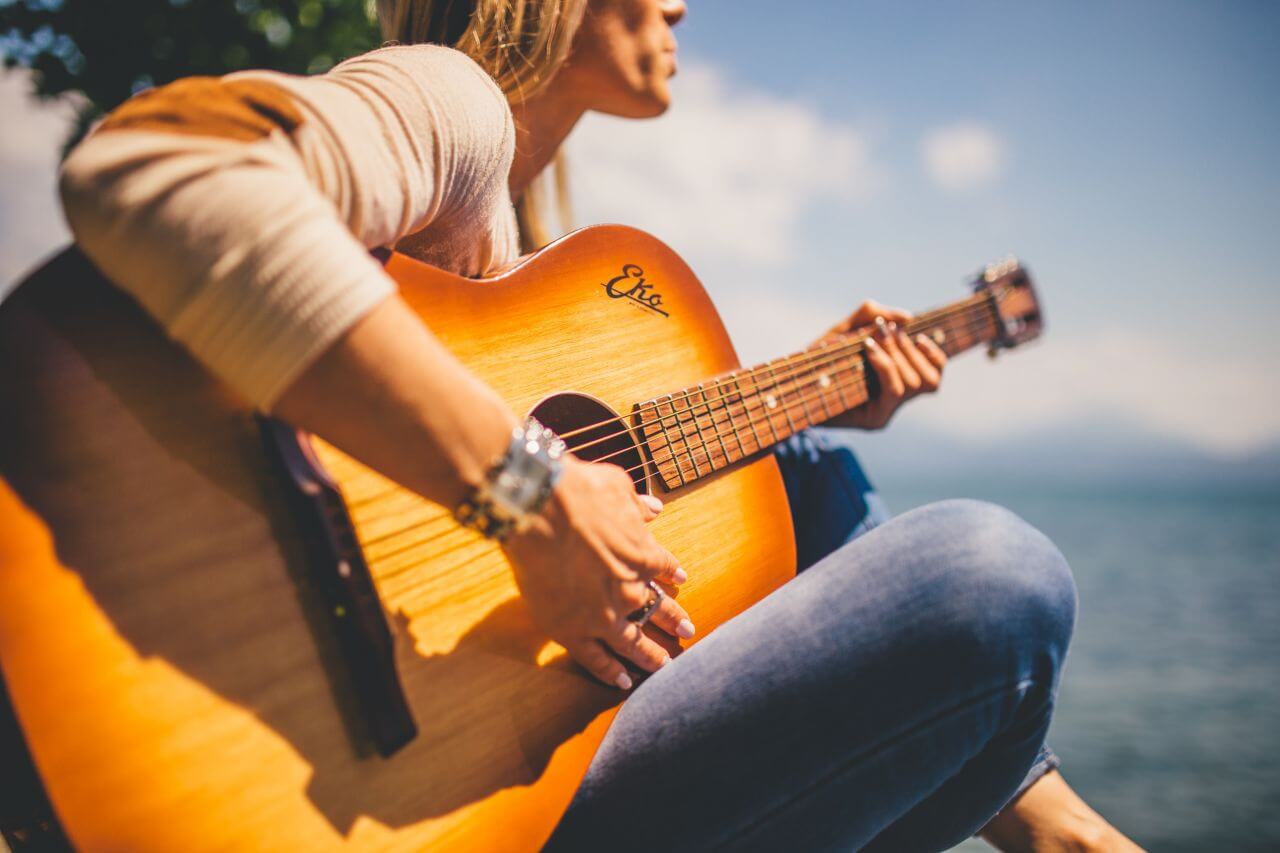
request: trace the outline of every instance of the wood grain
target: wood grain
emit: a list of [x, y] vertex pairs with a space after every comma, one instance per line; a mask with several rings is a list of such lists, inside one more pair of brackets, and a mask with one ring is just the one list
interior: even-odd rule
[[[454, 525], [446, 513], [317, 440], [316, 450], [343, 489], [397, 641], [397, 662], [421, 735], [389, 760], [361, 745], [336, 654], [310, 585], [297, 527], [270, 472], [250, 414], [74, 255], [65, 255], [36, 275], [0, 311], [0, 662], [51, 801], [71, 838], [84, 849], [420, 849], [427, 847], [533, 850], [549, 835], [603, 736], [621, 694], [595, 684], [532, 628], [501, 551]], [[612, 227], [580, 231], [496, 279], [471, 282], [394, 255], [388, 266], [409, 303], [458, 356], [520, 411], [562, 389], [589, 393], [625, 413], [631, 404], [737, 367], [736, 357], [710, 301], [686, 265], [665, 246], [638, 232]], [[794, 547], [785, 495], [773, 458], [765, 456], [671, 493], [654, 531], [691, 574], [680, 598], [704, 634], [783, 583], [794, 572]], [[611, 299], [601, 286], [625, 263], [638, 263], [662, 294], [666, 317], [624, 299]]]

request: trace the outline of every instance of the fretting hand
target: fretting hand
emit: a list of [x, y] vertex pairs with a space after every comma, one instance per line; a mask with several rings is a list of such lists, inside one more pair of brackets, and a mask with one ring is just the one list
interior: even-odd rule
[[840, 415], [831, 421], [831, 425], [872, 430], [880, 429], [887, 425], [904, 401], [923, 393], [932, 393], [938, 389], [947, 359], [946, 353], [923, 333], [910, 338], [903, 329], [912, 315], [904, 310], [867, 301], [846, 319], [831, 329], [820, 340], [821, 344], [859, 333], [867, 334], [866, 354], [878, 380], [879, 393], [871, 402]]
[[[545, 508], [526, 530], [509, 536], [506, 546], [518, 586], [539, 627], [600, 681], [627, 690], [633, 685], [620, 657], [651, 673], [670, 661], [665, 649], [645, 634], [641, 625], [628, 621], [627, 616], [645, 606], [652, 596], [649, 580], [674, 586], [687, 580], [673, 555], [657, 543], [645, 524], [658, 516], [662, 504], [654, 497], [637, 495], [631, 478], [616, 465], [583, 462], [566, 456], [564, 472]], [[670, 635], [688, 639], [694, 635], [694, 627], [683, 608], [669, 595], [662, 597], [648, 621]]]

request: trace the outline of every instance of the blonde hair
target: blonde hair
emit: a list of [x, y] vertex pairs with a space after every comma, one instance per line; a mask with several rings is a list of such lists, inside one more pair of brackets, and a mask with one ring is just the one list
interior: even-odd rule
[[[495, 80], [510, 101], [519, 101], [537, 94], [552, 78], [569, 53], [572, 40], [585, 11], [587, 0], [377, 0], [378, 13], [384, 39], [407, 44], [420, 43], [447, 44], [468, 55]], [[550, 175], [541, 175], [515, 200], [523, 251], [531, 251], [553, 239], [546, 210], [554, 205], [562, 228], [568, 228], [572, 219], [568, 189], [568, 172], [563, 152], [556, 153]]]

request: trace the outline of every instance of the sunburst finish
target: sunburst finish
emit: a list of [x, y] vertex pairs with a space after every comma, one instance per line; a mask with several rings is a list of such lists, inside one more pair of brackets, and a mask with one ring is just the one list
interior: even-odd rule
[[[39, 271], [0, 312], [0, 663], [25, 734], [58, 815], [74, 842], [86, 849], [421, 849], [427, 846], [522, 850], [537, 848], [555, 826], [611, 719], [622, 694], [595, 684], [532, 627], [501, 550], [455, 525], [447, 513], [317, 440], [314, 448], [344, 495], [396, 640], [398, 668], [420, 735], [388, 760], [369, 749], [313, 587], [298, 530], [249, 412], [72, 253]], [[410, 305], [459, 358], [522, 412], [554, 392], [576, 390], [626, 414], [633, 404], [739, 366], [712, 303], [685, 264], [664, 245], [630, 228], [602, 227], [577, 232], [493, 280], [464, 280], [395, 254], [387, 265]], [[653, 531], [691, 574], [679, 596], [703, 635], [786, 581], [795, 568], [787, 500], [774, 461], [766, 455], [669, 494]], [[661, 310], [603, 287], [628, 263], [642, 267]]]

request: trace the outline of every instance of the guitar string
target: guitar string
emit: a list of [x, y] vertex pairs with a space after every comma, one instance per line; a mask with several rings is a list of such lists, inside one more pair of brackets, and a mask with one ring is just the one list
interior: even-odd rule
[[[426, 526], [433, 521], [445, 522], [445, 529], [425, 538], [417, 538], [370, 561], [379, 585], [388, 584], [406, 575], [412, 578], [412, 573], [421, 567], [428, 560], [437, 560], [460, 549], [484, 541], [474, 532], [451, 523], [452, 517], [446, 514], [423, 524], [414, 526]], [[457, 534], [461, 540], [443, 550], [417, 559], [411, 559], [399, 568], [389, 571], [378, 572], [377, 567], [398, 556], [416, 550], [437, 540], [443, 539], [452, 534]], [[388, 593], [399, 596], [412, 595], [427, 585], [430, 581], [416, 581], [396, 590], [388, 587]], [[494, 545], [467, 559], [465, 565], [474, 565], [480, 560], [490, 556], [498, 550], [498, 546]]]
[[[661, 435], [667, 442], [654, 450], [655, 454], [671, 447], [672, 454], [664, 457], [655, 457], [653, 461], [661, 465], [673, 461], [675, 440], [681, 440], [691, 450], [710, 449], [706, 440], [696, 445], [687, 440], [695, 435], [686, 428], [697, 421], [711, 417], [712, 440], [725, 445], [727, 455], [726, 433], [719, 429], [727, 423], [730, 431], [727, 436], [740, 443], [744, 429], [756, 426], [767, 407], [765, 392], [776, 391], [785, 404], [781, 414], [787, 414], [799, 404], [805, 409], [805, 417], [814, 423], [834, 417], [825, 403], [832, 398], [840, 399], [845, 388], [852, 392], [865, 391], [865, 386], [840, 385], [828, 390], [821, 389], [822, 378], [801, 382], [797, 379], [804, 374], [798, 372], [778, 377], [774, 382], [744, 389], [739, 380], [731, 390], [727, 381], [708, 390], [716, 394], [684, 409], [674, 409], [671, 414], [662, 416], [656, 424], [663, 431], [641, 438], [645, 443]], [[402, 486], [393, 486], [349, 503], [349, 508], [356, 510], [391, 493], [403, 491]], [[628, 434], [630, 430], [624, 429], [587, 443], [570, 447], [575, 454], [602, 441]], [[620, 455], [639, 451], [635, 444], [587, 461], [603, 462]], [[845, 372], [863, 373], [862, 363], [858, 361], [833, 372], [836, 377]], [[971, 335], [980, 325], [971, 322], [963, 329], [953, 328], [953, 333], [960, 337]], [[809, 409], [810, 403], [822, 407], [821, 418], [814, 418]], [[764, 422], [777, 440], [773, 420], [766, 416]], [[802, 394], [797, 398], [796, 392], [812, 390], [816, 383], [819, 387], [816, 395]], [[842, 411], [862, 405], [864, 401], [851, 405], [841, 400]], [[757, 446], [765, 445], [755, 433]], [[746, 420], [746, 428], [737, 422], [740, 418]], [[669, 426], [662, 421], [675, 420], [675, 424]], [[789, 379], [792, 388], [783, 387]], [[717, 417], [718, 412], [724, 412], [724, 418]]]
[[[378, 555], [373, 561], [380, 562], [421, 547], [455, 532], [467, 531], [453, 523], [443, 525], [444, 529], [432, 535], [405, 543], [391, 551]], [[405, 533], [435, 525], [439, 522], [454, 522], [451, 514], [445, 513], [380, 535], [362, 543], [362, 548], [375, 546]], [[637, 466], [623, 470], [628, 473], [650, 465], [654, 466], [656, 474], [661, 475], [656, 466], [671, 460], [670, 456], [667, 460], [648, 460]], [[417, 566], [411, 564], [378, 577], [382, 580], [399, 575]], [[708, 452], [707, 461], [703, 463], [708, 469], [715, 470], [710, 460], [709, 451], [704, 442], [703, 448]], [[447, 550], [431, 556], [436, 558]]]
[[[408, 532], [426, 527], [441, 521], [453, 521], [452, 515], [446, 513], [393, 530], [384, 532], [361, 543], [362, 548], [373, 547]], [[422, 539], [418, 539], [392, 551], [379, 555], [378, 560], [388, 559], [406, 551], [429, 543], [439, 537], [433, 536]], [[630, 473], [653, 464], [656, 474], [661, 475], [657, 466], [669, 462], [679, 463], [673, 448], [671, 455], [663, 459], [644, 460], [640, 465], [629, 468], [623, 469], [625, 473]], [[709, 447], [704, 442], [702, 446], [705, 458], [702, 464], [713, 471], [715, 470]], [[734, 401], [745, 411], [750, 412], [748, 404], [744, 401]], [[615, 453], [590, 461], [594, 463], [601, 462], [610, 457], [618, 455]], [[639, 447], [632, 446], [621, 452], [639, 452]], [[441, 535], [449, 533], [457, 525], [447, 525], [448, 529], [442, 531]], [[691, 447], [688, 452], [692, 461], [692, 452], [697, 449]], [[571, 449], [576, 453], [579, 448]], [[861, 390], [865, 390], [865, 386]]]
[[[723, 394], [684, 410], [690, 417], [677, 420], [679, 435], [678, 441], [684, 445], [683, 453], [676, 447], [669, 429], [664, 426], [661, 435], [666, 441], [661, 447], [650, 449], [650, 458], [623, 470], [629, 473], [652, 466], [654, 474], [665, 482], [667, 478], [662, 473], [662, 465], [674, 465], [681, 484], [703, 477], [702, 466], [712, 473], [749, 455], [742, 441], [741, 429], [733, 418], [745, 417], [755, 439], [756, 452], [779, 441], [773, 418], [766, 415], [764, 420], [775, 440], [768, 445], [760, 441], [758, 431], [754, 429], [758, 414], [768, 408], [760, 394], [753, 391], [744, 393], [739, 389], [736, 395]], [[810, 425], [835, 417], [828, 410], [823, 389], [815, 395], [805, 395], [820, 379], [798, 383], [792, 375], [792, 389], [779, 391], [779, 396], [792, 395], [784, 404], [783, 413], [790, 423], [789, 410], [800, 404]], [[438, 520], [447, 521], [453, 517], [445, 515], [383, 533], [363, 543], [367, 548]], [[861, 361], [833, 373], [854, 372], [857, 382], [845, 386], [852, 394], [866, 391], [866, 381]], [[711, 441], [721, 444], [719, 460], [711, 444], [697, 427], [697, 435], [686, 431], [687, 424], [710, 417]], [[730, 430], [728, 436], [740, 445], [741, 456], [735, 459], [720, 427], [727, 423]], [[640, 446], [633, 445], [589, 462], [604, 462], [613, 457], [631, 452], [642, 453]], [[822, 405], [822, 417], [815, 420], [809, 409], [808, 403]], [[966, 328], [953, 330], [965, 337], [977, 328], [971, 321]], [[405, 492], [402, 487], [395, 486], [379, 493], [378, 497], [385, 497], [388, 493]], [[845, 412], [868, 402], [864, 399], [852, 406], [845, 406]], [[839, 397], [844, 406], [843, 394], [827, 391], [827, 395]], [[358, 503], [365, 505], [376, 499], [371, 495]], [[783, 382], [779, 380], [766, 388], [779, 389]], [[724, 411], [725, 418], [717, 420], [716, 411]], [[400, 549], [380, 557], [395, 556]], [[656, 435], [641, 440], [648, 443]], [[668, 451], [664, 457], [657, 456], [664, 450]], [[571, 449], [575, 453], [581, 450], [580, 446]], [[407, 547], [416, 547], [427, 539]], [[351, 506], [353, 512], [357, 508], [354, 502]], [[685, 469], [691, 470], [686, 478]]]
[[[932, 324], [934, 316], [961, 316], [977, 308], [990, 311], [990, 291], [985, 291], [940, 309], [935, 309], [913, 318], [906, 325], [906, 334], [915, 334]], [[806, 362], [848, 349], [852, 352], [860, 352], [859, 346], [868, 336], [863, 335], [832, 347], [825, 347], [791, 354], [748, 370], [748, 374], [764, 369], [768, 369], [779, 362], [785, 362], [784, 368], [796, 367], [799, 371], [805, 369]], [[559, 437], [564, 438], [614, 422], [624, 420], [624, 416], [617, 416], [564, 433]], [[630, 417], [671, 402], [653, 400], [625, 416]], [[697, 389], [685, 388], [668, 396], [681, 395], [685, 400]]]
[[[721, 404], [718, 408], [726, 413], [726, 419], [714, 422], [713, 427], [715, 434], [712, 440], [721, 442], [723, 452], [721, 456], [724, 461], [719, 464], [722, 468], [752, 454], [744, 452], [744, 456], [733, 460], [723, 440], [724, 434], [719, 432], [717, 424], [732, 423], [732, 416], [731, 405], [739, 407], [739, 413], [750, 412], [751, 408], [745, 399], [732, 400], [728, 397], [721, 397], [714, 401]], [[452, 522], [452, 515], [442, 514], [395, 530], [389, 531], [362, 543], [362, 547], [370, 547], [416, 529], [432, 526], [437, 522]], [[685, 454], [688, 458], [686, 464], [693, 465], [696, 471], [695, 462], [697, 458], [694, 454], [701, 449], [703, 457], [700, 463], [712, 473], [716, 471], [717, 462], [710, 445], [704, 438], [698, 447], [688, 444], [687, 439], [692, 434], [685, 434], [686, 442]], [[389, 552], [379, 555], [376, 559], [380, 561], [385, 560], [405, 552], [422, 546], [452, 531], [459, 530], [456, 525], [450, 524], [440, 534], [422, 539], [417, 539]], [[679, 468], [680, 460], [674, 448], [670, 448], [672, 453], [665, 458], [661, 459], [654, 458], [643, 462], [639, 465], [623, 470], [629, 473], [651, 466], [654, 468], [654, 473], [661, 477], [661, 472], [658, 466], [672, 462]], [[809, 402], [823, 402], [822, 391], [814, 396], [800, 396], [795, 400], [802, 403]], [[861, 387], [857, 389], [850, 388], [850, 390], [866, 391], [865, 380], [862, 370], [858, 370], [857, 378]], [[794, 395], [796, 391], [812, 388], [814, 382], [806, 382], [803, 386], [799, 383], [795, 383], [795, 388], [789, 392]], [[704, 405], [707, 410], [706, 414], [714, 418], [715, 411], [709, 402]], [[848, 411], [862, 405], [868, 401], [864, 401], [843, 410]], [[622, 452], [638, 451], [637, 447], [631, 447]], [[692, 479], [697, 479], [704, 475], [698, 471]], [[773, 444], [777, 444], [776, 431], [770, 427], [775, 437]], [[758, 442], [756, 452], [760, 452], [763, 446]], [[824, 414], [824, 420], [837, 416]], [[669, 444], [657, 450], [668, 449]], [[794, 408], [795, 401], [787, 405]], [[854, 369], [851, 367], [842, 369], [846, 371]], [[810, 417], [806, 406], [806, 418]], [[600, 462], [603, 458], [589, 461]], [[400, 572], [395, 572], [387, 576], [392, 576]]]
[[[756, 373], [777, 362], [771, 362], [741, 373], [734, 372], [708, 380], [697, 388], [691, 387], [671, 394], [669, 400], [655, 400], [640, 406], [625, 416], [616, 416], [561, 434], [561, 439], [568, 438], [612, 424], [623, 424], [623, 429], [571, 449], [576, 452], [595, 444], [628, 434], [632, 430], [625, 421], [642, 413], [666, 405], [671, 406], [671, 414], [659, 415], [658, 422], [684, 412], [690, 412], [714, 401], [706, 400], [706, 385], [710, 384], [714, 390], [732, 382], [738, 386], [745, 377], [753, 380]], [[866, 334], [838, 345], [817, 348], [804, 358], [786, 365], [786, 371], [781, 375], [770, 369], [772, 384], [754, 384], [750, 393], [766, 393], [780, 388], [784, 382], [795, 378], [823, 364], [832, 364], [847, 356], [851, 358], [865, 352]], [[906, 333], [912, 335], [920, 333], [912, 328], [923, 329], [933, 324], [931, 315], [948, 315], [948, 319], [964, 320], [963, 332], [969, 335], [974, 329], [974, 321], [988, 314], [989, 306], [984, 304], [986, 294], [979, 294], [963, 302], [920, 315], [908, 324]], [[372, 501], [396, 488], [392, 488], [352, 503], [353, 507]], [[700, 394], [704, 399], [690, 404], [694, 394]], [[686, 404], [684, 409], [675, 408], [677, 401]], [[796, 356], [790, 356], [776, 361], [786, 361]]]
[[[453, 521], [452, 515], [446, 513], [393, 530], [384, 532], [361, 543], [362, 548], [372, 547], [381, 544], [405, 533], [432, 525], [440, 521]], [[657, 465], [673, 462], [678, 465], [680, 461], [675, 458], [674, 448], [672, 454], [664, 459], [657, 459], [645, 460], [639, 465], [623, 469], [628, 474], [651, 465], [655, 467], [655, 474], [661, 475]], [[418, 539], [392, 551], [379, 555], [377, 559], [381, 560], [392, 557], [411, 549], [427, 544], [437, 537], [430, 537], [423, 539]], [[704, 442], [702, 446], [705, 458], [703, 466], [713, 471], [715, 470], [709, 447]], [[598, 463], [610, 457], [619, 455], [615, 453], [599, 459], [589, 460], [594, 463]], [[639, 452], [639, 447], [628, 447], [625, 452]], [[699, 448], [690, 448], [689, 453]], [[452, 530], [456, 525], [447, 525]], [[442, 534], [449, 533], [446, 529]]]
[[[434, 582], [435, 576], [429, 579], [415, 579], [412, 573], [421, 568], [427, 560], [434, 561], [472, 545], [481, 544], [482, 550], [466, 560], [466, 565], [474, 566], [480, 561], [492, 557], [500, 550], [500, 546], [495, 543], [484, 546], [485, 541], [477, 532], [454, 524], [446, 524], [444, 529], [431, 535], [408, 542], [370, 561], [370, 568], [380, 588], [398, 578], [407, 578], [408, 582], [398, 589], [388, 589], [388, 594], [401, 599], [419, 594]], [[396, 569], [382, 573], [376, 572], [375, 565], [443, 539], [453, 534], [460, 534], [460, 540], [444, 549], [418, 559], [413, 559]], [[452, 514], [446, 514], [402, 530], [406, 532], [416, 527], [424, 527], [436, 521], [453, 522]], [[706, 465], [713, 474], [715, 470], [705, 439], [701, 445], [707, 457]], [[651, 460], [625, 470], [629, 473], [652, 464], [657, 474], [657, 464]], [[408, 618], [413, 618], [411, 609], [402, 605]], [[865, 386], [865, 380], [859, 371], [859, 378]], [[501, 564], [494, 562], [495, 569]]]
[[[794, 382], [797, 377], [807, 374], [825, 364], [833, 364], [847, 356], [851, 358], [865, 352], [865, 347], [854, 346], [864, 342], [868, 336], [862, 336], [849, 344], [853, 347], [848, 353], [834, 353], [833, 349], [828, 349], [813, 361], [777, 378], [772, 386], [754, 386], [751, 391], [742, 393], [756, 393], [780, 387], [782, 383], [789, 380]], [[730, 383], [740, 383], [740, 377], [732, 373], [706, 381], [703, 386], [710, 384], [710, 388], [700, 386], [697, 390], [690, 390], [684, 399], [691, 398], [693, 394], [700, 394], [705, 398], [681, 410], [674, 409], [671, 415], [658, 415], [657, 423], [676, 414], [683, 414], [703, 405], [716, 401], [706, 399], [706, 392], [724, 388]], [[571, 447], [575, 453], [588, 447], [629, 433], [632, 428], [625, 426], [625, 420], [636, 415], [637, 411], [626, 416], [622, 416], [577, 429], [561, 436], [563, 438], [615, 423], [624, 423], [623, 429], [595, 439], [590, 442]], [[966, 334], [974, 330], [973, 317], [966, 319]], [[668, 405], [665, 401], [657, 405]]]
[[[712, 419], [711, 427], [714, 431], [712, 438], [722, 445], [723, 455], [727, 459], [730, 455], [724, 442], [725, 434], [719, 431], [719, 425], [729, 422], [731, 431], [729, 435], [736, 441], [740, 441], [741, 428], [733, 421], [732, 414], [727, 405], [720, 405], [720, 409], [726, 411], [726, 419], [716, 421], [714, 415], [716, 410], [710, 405], [728, 399], [730, 395], [724, 395], [704, 405], [700, 404], [698, 408], [706, 408], [705, 412], [698, 413], [695, 417], [682, 421], [677, 425], [685, 425], [699, 418], [710, 415]], [[701, 435], [701, 429], [696, 434], [680, 429], [677, 434], [686, 445], [685, 453], [691, 465], [696, 459], [691, 450], [703, 449], [706, 460], [704, 464], [714, 472], [715, 468], [713, 463], [715, 458], [708, 443]], [[808, 403], [816, 402], [826, 408], [827, 395], [840, 396], [837, 391], [825, 391], [820, 390], [816, 396], [806, 396], [802, 395], [786, 405], [784, 409], [794, 409], [796, 402], [800, 403], [805, 412], [804, 417], [811, 421], [806, 426], [821, 422], [835, 416], [824, 410], [822, 417], [815, 420], [809, 410]], [[780, 392], [779, 396], [784, 393], [794, 395], [796, 391], [812, 388], [816, 383], [821, 388], [821, 377], [817, 379], [801, 383], [793, 381], [793, 390]], [[858, 390], [865, 390], [865, 383], [864, 372], [859, 365], [844, 368], [832, 372], [836, 373], [853, 370], [858, 374], [858, 380], [864, 384]], [[671, 446], [670, 434], [671, 430], [664, 427], [661, 434], [669, 442], [656, 449], [653, 453], [666, 449]], [[671, 462], [677, 455], [673, 447], [671, 455], [660, 460], [655, 456], [652, 461], [659, 465]], [[773, 418], [766, 417], [765, 422], [774, 435], [775, 443], [780, 440], [773, 426]], [[852, 406], [846, 406], [841, 413], [863, 405], [866, 401], [865, 399]], [[790, 420], [790, 412], [783, 410], [793, 432], [798, 431]], [[617, 455], [636, 449], [634, 448], [625, 448], [609, 456]], [[697, 438], [701, 442], [695, 447], [689, 442], [689, 438]], [[694, 480], [703, 475], [695, 468]], [[974, 331], [975, 327], [971, 324], [969, 328], [965, 330], [966, 334]], [[598, 462], [610, 458], [606, 456], [589, 461]], [[748, 426], [753, 426], [754, 421], [749, 415]], [[659, 434], [642, 439], [645, 443]], [[749, 394], [740, 394], [739, 398], [747, 398]], [[630, 471], [638, 470], [639, 466], [634, 466]], [[758, 446], [763, 444], [757, 438], [756, 442]], [[745, 411], [749, 412], [751, 407], [745, 406]], [[743, 400], [736, 401], [741, 405]], [[730, 458], [730, 462], [737, 461]], [[761, 407], [756, 407], [757, 412]]]
[[[746, 390], [742, 388], [743, 377], [731, 374], [704, 383], [700, 390], [691, 390], [675, 402], [685, 402], [685, 408], [672, 407], [669, 414], [660, 414], [654, 423], [661, 428], [663, 437], [668, 437], [672, 429], [676, 430], [683, 439], [689, 435], [681, 428], [713, 412], [717, 403], [731, 395], [726, 392], [732, 382], [734, 386], [734, 395], [744, 398], [776, 392], [778, 396], [794, 392], [798, 384], [797, 379], [822, 364], [834, 364], [845, 358], [853, 358], [866, 350], [858, 348], [856, 352], [835, 352], [834, 348], [827, 348], [821, 358], [812, 359], [807, 369], [798, 369], [782, 374], [774, 373], [769, 384], [759, 383]], [[576, 454], [580, 454], [582, 450], [631, 433], [633, 429], [624, 423], [622, 418], [614, 418], [564, 434], [570, 436], [614, 423], [622, 423], [624, 428], [570, 448]], [[956, 314], [954, 319], [965, 319], [965, 327], [952, 329], [953, 334], [967, 336], [986, 324], [981, 316], [975, 317], [973, 311], [969, 311], [966, 318]], [[350, 506], [354, 509], [397, 490], [395, 486], [353, 502]], [[588, 461], [599, 462], [633, 451], [635, 446], [628, 446], [605, 456]], [[803, 405], [812, 402], [823, 402], [820, 391], [818, 397], [805, 397], [798, 401]], [[752, 422], [749, 408], [738, 414], [748, 414], [748, 427]], [[675, 424], [669, 427], [662, 422], [674, 418]], [[789, 381], [794, 386], [790, 391], [782, 386]], [[690, 403], [695, 393], [704, 398]], [[814, 421], [806, 408], [806, 417]], [[811, 387], [813, 382], [806, 382], [804, 387]], [[865, 340], [865, 336], [854, 342], [859, 343]], [[644, 438], [647, 442], [657, 435]], [[708, 397], [708, 392], [715, 394], [714, 398]], [[713, 422], [712, 428], [723, 422]], [[837, 374], [850, 368], [842, 368]]]
[[[431, 555], [431, 559], [437, 560], [446, 555], [481, 540], [477, 539], [477, 533], [449, 524], [447, 529], [433, 536], [408, 543], [394, 551], [382, 555], [370, 562], [375, 566], [399, 554], [406, 553], [454, 532], [462, 534], [463, 540], [441, 552]], [[722, 450], [727, 448], [716, 424], [721, 422], [714, 421], [715, 413], [711, 403], [720, 402], [719, 408], [725, 411], [729, 423], [733, 426], [730, 405], [739, 405], [744, 412], [749, 410], [746, 400], [741, 398], [731, 402], [727, 396], [718, 397], [716, 401], [706, 401], [704, 396], [704, 401], [699, 403], [697, 408], [706, 408], [706, 414], [712, 418], [717, 440], [721, 440]], [[375, 575], [380, 583], [388, 582], [408, 572], [421, 567], [423, 560], [414, 560], [397, 570]], [[498, 546], [494, 545], [468, 559], [466, 565], [475, 565], [477, 561], [493, 555], [498, 551]], [[401, 596], [411, 595], [426, 586], [428, 582], [418, 582], [406, 586], [394, 594]], [[707, 466], [714, 473], [714, 458], [711, 454], [711, 448], [703, 438], [701, 448], [707, 460]], [[805, 397], [801, 395], [800, 400], [808, 418], [809, 414], [807, 406], [803, 406], [803, 402], [816, 400], [822, 403], [823, 399], [820, 391], [817, 397]], [[653, 465], [657, 474], [658, 463], [651, 459], [629, 470], [634, 470]], [[439, 520], [448, 522], [453, 520], [451, 516], [445, 515], [429, 521]], [[793, 381], [792, 395], [801, 389], [800, 384]], [[859, 370], [858, 381], [865, 386], [865, 375]], [[666, 461], [675, 460], [678, 467], [679, 462], [675, 459], [676, 455], [673, 448], [671, 455]], [[690, 460], [694, 459], [693, 450], [687, 450]], [[965, 330], [966, 335], [973, 330], [971, 323], [969, 328]], [[804, 387], [811, 387], [813, 382], [806, 382]], [[851, 408], [856, 408], [866, 402], [865, 400]], [[774, 384], [776, 388], [782, 384], [780, 380]], [[982, 342], [979, 337], [973, 343]], [[727, 462], [737, 461], [726, 458]], [[687, 442], [688, 434], [683, 436]], [[853, 368], [842, 368], [847, 371]], [[702, 438], [700, 430], [698, 438]], [[789, 407], [795, 407], [792, 402]], [[412, 525], [416, 527], [425, 525]]]

